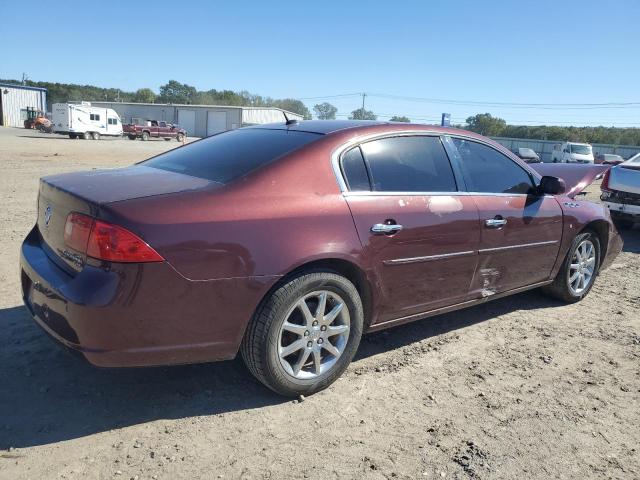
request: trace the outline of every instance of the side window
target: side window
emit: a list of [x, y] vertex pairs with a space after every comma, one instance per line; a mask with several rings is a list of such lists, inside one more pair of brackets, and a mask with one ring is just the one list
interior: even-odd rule
[[370, 184], [368, 175], [362, 153], [359, 147], [355, 147], [342, 156], [341, 165], [344, 178], [350, 191], [370, 191]]
[[533, 186], [531, 176], [525, 170], [512, 160], [491, 147], [475, 142], [456, 138], [452, 138], [460, 157], [463, 173], [468, 190], [472, 192], [526, 194], [531, 193]]
[[100, 119], [100, 115], [98, 114], [90, 114], [90, 120], [97, 121], [101, 120]]
[[452, 192], [457, 190], [454, 174], [450, 163], [439, 137], [423, 136], [400, 136], [371, 141], [361, 145], [364, 156], [369, 165], [373, 190], [391, 192]]

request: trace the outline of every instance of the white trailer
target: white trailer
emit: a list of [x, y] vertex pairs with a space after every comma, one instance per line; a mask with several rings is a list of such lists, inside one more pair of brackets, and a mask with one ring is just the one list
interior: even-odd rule
[[112, 109], [92, 106], [90, 102], [83, 102], [79, 103], [57, 103], [52, 106], [52, 119], [54, 132], [68, 135], [71, 139], [80, 138], [98, 140], [101, 135], [108, 136], [121, 136], [123, 132], [121, 120], [118, 114]]

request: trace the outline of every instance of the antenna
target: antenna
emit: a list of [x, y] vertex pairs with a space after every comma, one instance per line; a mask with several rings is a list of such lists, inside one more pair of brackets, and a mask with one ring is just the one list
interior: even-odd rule
[[283, 114], [286, 120], [285, 125], [289, 126], [290, 125], [294, 125], [298, 123], [298, 120], [294, 119], [289, 119], [285, 111], [283, 109]]

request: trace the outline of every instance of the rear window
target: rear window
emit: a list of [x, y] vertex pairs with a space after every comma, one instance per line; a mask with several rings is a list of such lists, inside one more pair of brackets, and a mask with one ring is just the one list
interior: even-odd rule
[[238, 129], [209, 137], [162, 154], [142, 163], [142, 165], [184, 174], [220, 183], [228, 183], [286, 154], [320, 138], [322, 136], [314, 133], [284, 130], [256, 129]]

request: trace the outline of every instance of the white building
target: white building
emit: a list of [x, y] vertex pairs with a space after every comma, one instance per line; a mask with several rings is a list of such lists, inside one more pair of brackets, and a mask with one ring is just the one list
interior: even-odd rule
[[303, 120], [301, 115], [273, 107], [252, 107], [230, 106], [200, 105], [163, 104], [91, 101], [92, 105], [113, 109], [118, 113], [123, 123], [134, 123], [141, 120], [158, 120], [177, 124], [186, 130], [188, 136], [203, 137], [209, 136], [222, 131], [238, 128], [248, 125], [281, 122], [285, 122], [285, 113], [288, 119]]
[[46, 112], [46, 98], [47, 90], [44, 88], [25, 86], [0, 83], [0, 125], [12, 127], [24, 127], [24, 122], [27, 118], [27, 108], [33, 108], [41, 111]]

